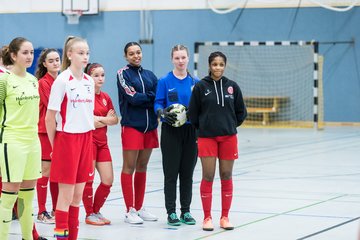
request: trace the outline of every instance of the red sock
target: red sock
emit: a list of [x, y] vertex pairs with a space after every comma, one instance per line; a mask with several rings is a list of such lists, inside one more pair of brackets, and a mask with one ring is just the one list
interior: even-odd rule
[[54, 232], [55, 230], [55, 236], [57, 239], [58, 240], [66, 240], [68, 239], [69, 229], [69, 223], [68, 225], [69, 219], [69, 213], [64, 211], [58, 210], [56, 210], [55, 213], [55, 227]]
[[136, 172], [134, 178], [134, 183], [135, 201], [135, 208], [136, 210], [140, 210], [143, 204], [145, 192], [146, 182], [146, 172]]
[[37, 184], [36, 188], [37, 192], [38, 206], [39, 208], [38, 213], [40, 214], [45, 211], [46, 211], [46, 206], [45, 208], [47, 196], [47, 188], [49, 177], [45, 177], [43, 176], [37, 180]]
[[50, 182], [50, 190], [52, 201], [53, 212], [54, 210], [55, 212], [57, 202], [58, 194], [58, 183], [56, 182]]
[[76, 240], [78, 235], [79, 227], [79, 207], [71, 206], [69, 208], [69, 218], [68, 222], [69, 226], [69, 240]]
[[232, 179], [228, 179], [230, 180], [221, 180], [221, 187], [222, 205], [222, 211], [221, 216], [229, 217], [228, 216], [228, 215], [232, 200], [233, 188], [233, 183]]
[[35, 225], [34, 223], [32, 232], [33, 240], [37, 240], [39, 237], [39, 235], [36, 229]]
[[2, 185], [2, 177], [0, 175], [0, 195], [1, 197]]
[[133, 207], [133, 189], [132, 176], [131, 174], [127, 174], [122, 172], [121, 175], [121, 183], [123, 195], [127, 210], [128, 212], [130, 208]]
[[93, 213], [93, 189], [92, 184], [93, 186], [93, 181], [89, 182], [87, 182], [84, 189], [83, 194], [82, 200], [83, 200], [84, 207], [86, 212], [86, 216], [88, 216]]
[[13, 208], [13, 212], [15, 213], [16, 219], [19, 219], [18, 214], [18, 207], [17, 209], [18, 200], [16, 200], [16, 201]]
[[203, 179], [201, 182], [200, 189], [200, 191], [202, 203], [204, 214], [204, 219], [211, 217], [211, 213], [212, 197], [212, 188], [213, 182], [209, 182]]
[[98, 213], [105, 202], [110, 192], [110, 189], [112, 185], [107, 185], [101, 182], [97, 189], [95, 194], [94, 199], [93, 209], [94, 213]]

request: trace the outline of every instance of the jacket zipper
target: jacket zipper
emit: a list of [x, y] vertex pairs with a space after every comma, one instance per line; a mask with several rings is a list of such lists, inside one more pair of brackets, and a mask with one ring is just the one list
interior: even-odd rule
[[[146, 133], [149, 126], [149, 118], [148, 109], [146, 109], [146, 127], [144, 131], [144, 133]], [[139, 77], [142, 84], [143, 89], [143, 93], [145, 93], [145, 89], [144, 84], [142, 77], [140, 73], [140, 69], [139, 68], [138, 73]]]

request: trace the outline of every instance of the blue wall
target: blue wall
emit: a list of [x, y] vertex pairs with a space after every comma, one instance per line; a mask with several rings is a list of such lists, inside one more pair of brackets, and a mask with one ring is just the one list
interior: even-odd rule
[[[291, 8], [275, 9], [245, 9], [234, 31], [231, 30], [240, 10], [226, 15], [218, 15], [209, 10], [153, 11], [154, 35], [154, 45], [143, 45], [143, 66], [154, 71], [156, 75], [160, 77], [173, 68], [170, 59], [170, 50], [173, 45], [180, 43], [187, 45], [193, 54], [194, 41], [226, 41], [315, 40], [320, 42], [349, 41], [355, 40], [355, 44], [320, 44], [320, 53], [325, 56], [324, 76], [325, 121], [346, 122], [360, 122], [360, 46], [356, 39], [360, 37], [360, 18], [359, 7], [344, 13], [335, 12], [319, 8], [303, 8], [299, 10], [293, 29], [290, 31], [296, 10]], [[116, 70], [125, 64], [123, 56], [123, 47], [127, 41], [139, 41], [140, 29], [139, 12], [135, 11], [128, 12], [104, 12], [97, 16], [81, 16], [79, 25], [67, 25], [65, 17], [58, 13], [8, 14], [0, 14], [0, 44], [4, 45], [17, 36], [24, 36], [33, 42], [35, 48], [44, 47], [62, 48], [64, 40], [67, 35], [80, 35], [88, 40], [91, 50], [91, 61], [101, 62], [105, 67], [107, 74], [107, 83], [104, 90], [108, 92], [116, 104], [117, 100], [115, 83], [116, 79]], [[193, 71], [193, 65], [191, 61], [189, 68]]]

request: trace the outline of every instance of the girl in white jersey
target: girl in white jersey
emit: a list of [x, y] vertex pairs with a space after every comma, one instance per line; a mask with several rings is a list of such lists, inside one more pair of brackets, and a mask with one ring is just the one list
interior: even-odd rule
[[63, 54], [62, 72], [56, 79], [52, 86], [49, 101], [47, 113], [45, 119], [46, 127], [50, 142], [53, 148], [50, 175], [50, 181], [59, 183], [59, 192], [55, 215], [56, 222], [55, 231], [55, 236], [59, 239], [66, 239], [73, 240], [77, 239], [79, 224], [79, 208], [85, 184], [92, 176], [94, 172], [92, 160], [92, 131], [94, 128], [94, 82], [92, 78], [83, 72], [83, 68], [87, 65], [89, 57], [89, 48], [87, 43], [84, 39], [77, 37], [68, 37], [65, 43]]

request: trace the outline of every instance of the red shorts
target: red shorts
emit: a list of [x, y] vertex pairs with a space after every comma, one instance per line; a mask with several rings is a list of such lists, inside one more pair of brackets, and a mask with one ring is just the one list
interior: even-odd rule
[[223, 136], [204, 138], [199, 137], [198, 140], [198, 156], [201, 157], [216, 157], [222, 160], [234, 160], [238, 158], [237, 136], [235, 135], [230, 135], [228, 136]]
[[125, 126], [124, 127], [123, 125], [121, 134], [122, 142], [122, 146], [123, 150], [140, 150], [152, 148], [158, 148], [159, 146], [158, 136], [157, 129], [144, 133], [141, 132], [133, 128]]
[[105, 144], [98, 144], [93, 142], [93, 160], [96, 160], [96, 162], [111, 162], [112, 160], [109, 148], [107, 143]]
[[47, 161], [51, 161], [50, 153], [52, 152], [52, 148], [48, 137], [47, 133], [38, 133], [39, 139], [40, 139], [41, 147], [41, 159]]
[[94, 173], [93, 159], [92, 152], [92, 131], [84, 133], [71, 133], [61, 132], [57, 131], [55, 136], [54, 143], [51, 168], [50, 173], [50, 181], [55, 182], [69, 184], [81, 183], [86, 182], [93, 177]]

